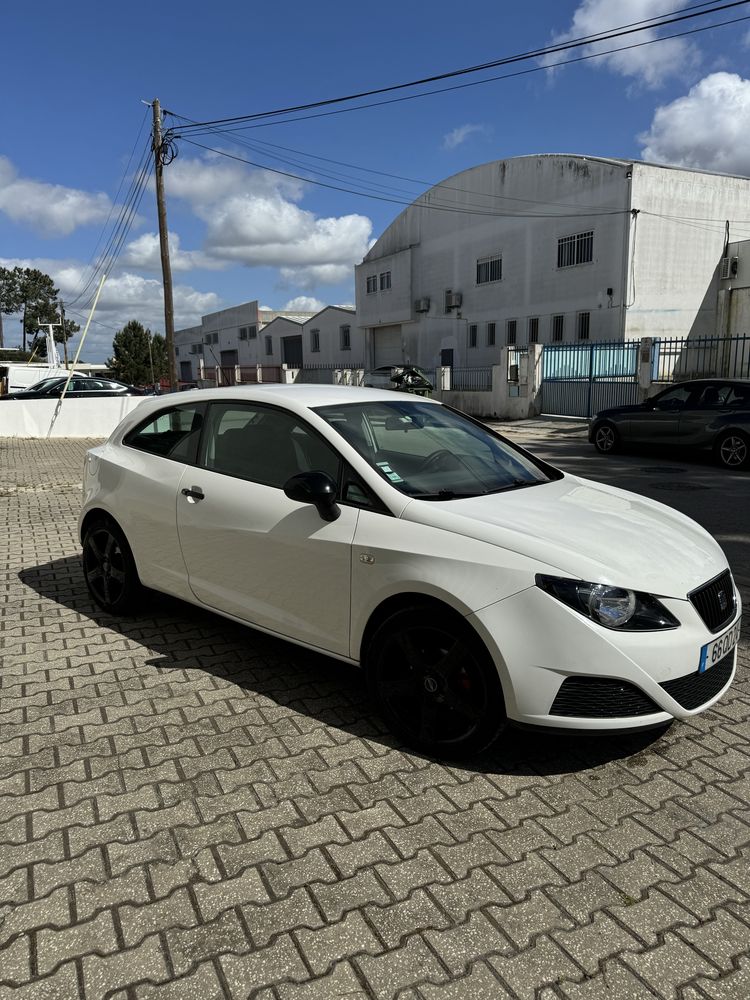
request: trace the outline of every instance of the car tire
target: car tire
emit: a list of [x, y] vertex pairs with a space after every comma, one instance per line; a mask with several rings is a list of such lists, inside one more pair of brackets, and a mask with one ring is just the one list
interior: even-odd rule
[[461, 617], [442, 607], [413, 606], [398, 611], [381, 623], [373, 635], [364, 659], [370, 695], [390, 729], [414, 749], [443, 759], [462, 759], [485, 750], [495, 741], [507, 724], [501, 685], [494, 664], [480, 639]]
[[715, 443], [715, 456], [718, 464], [727, 469], [741, 469], [747, 467], [750, 456], [750, 440], [747, 435], [739, 431], [731, 431], [724, 433]]
[[593, 435], [593, 442], [596, 449], [600, 454], [607, 455], [612, 454], [618, 451], [620, 447], [620, 437], [615, 425], [608, 421], [603, 421], [595, 427]]
[[140, 581], [133, 556], [125, 536], [113, 520], [103, 517], [90, 522], [84, 533], [82, 559], [84, 576], [90, 596], [102, 610], [117, 616], [128, 616], [138, 611], [142, 603], [145, 591]]

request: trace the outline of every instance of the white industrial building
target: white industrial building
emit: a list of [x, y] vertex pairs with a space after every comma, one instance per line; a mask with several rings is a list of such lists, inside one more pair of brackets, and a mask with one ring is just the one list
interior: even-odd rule
[[183, 382], [212, 377], [216, 368], [224, 369], [255, 366], [299, 368], [304, 367], [359, 367], [365, 356], [363, 332], [358, 328], [355, 310], [339, 306], [327, 306], [318, 312], [296, 312], [263, 310], [256, 300], [203, 316], [200, 325], [175, 331], [175, 346], [179, 377]]
[[427, 191], [395, 219], [356, 268], [357, 318], [366, 338], [366, 366], [412, 362], [431, 369], [437, 365], [480, 366], [497, 361], [501, 345], [716, 335], [721, 262], [726, 253], [725, 219], [730, 227], [749, 216], [750, 179], [624, 160], [574, 155], [544, 154], [492, 162], [463, 171]]

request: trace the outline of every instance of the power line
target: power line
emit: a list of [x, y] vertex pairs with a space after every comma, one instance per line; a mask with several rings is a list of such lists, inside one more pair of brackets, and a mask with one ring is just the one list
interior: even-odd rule
[[[681, 9], [668, 17], [658, 16], [631, 23], [607, 32], [601, 32], [565, 42], [438, 74], [416, 80], [308, 103], [245, 115], [192, 123], [187, 128], [201, 128], [246, 122], [329, 106], [417, 87], [531, 59], [536, 59], [582, 46], [594, 44], [646, 30], [651, 30], [730, 9], [747, 4], [750, 0], [731, 0], [720, 5], [705, 3], [695, 4]], [[585, 58], [598, 57], [609, 53], [596, 53]], [[649, 42], [667, 40], [663, 37]], [[411, 95], [408, 99], [424, 95]], [[439, 90], [428, 93], [437, 93], [445, 91]], [[164, 113], [174, 115], [170, 110]], [[541, 69], [552, 68], [544, 65]], [[730, 21], [721, 23], [735, 23]]]

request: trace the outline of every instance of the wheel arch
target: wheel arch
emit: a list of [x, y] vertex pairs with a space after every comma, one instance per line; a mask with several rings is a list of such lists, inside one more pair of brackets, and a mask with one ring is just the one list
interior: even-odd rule
[[89, 510], [81, 520], [79, 531], [79, 539], [82, 544], [89, 525], [96, 520], [106, 520], [112, 523], [120, 532], [127, 541], [127, 537], [121, 525], [115, 517], [106, 508], [97, 507]]

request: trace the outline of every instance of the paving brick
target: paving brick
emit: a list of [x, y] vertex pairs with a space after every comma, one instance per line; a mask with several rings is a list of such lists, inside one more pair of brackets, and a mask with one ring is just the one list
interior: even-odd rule
[[488, 962], [511, 992], [521, 1000], [535, 1000], [535, 995], [541, 987], [559, 983], [567, 979], [576, 980], [583, 977], [580, 970], [550, 938], [542, 937], [531, 947], [516, 956], [495, 955], [490, 957]]
[[73, 884], [78, 917], [85, 920], [101, 908], [117, 906], [124, 903], [140, 904], [150, 900], [144, 869], [135, 868], [125, 874], [107, 879], [100, 882], [83, 881]]
[[478, 962], [473, 965], [467, 975], [444, 984], [420, 983], [419, 992], [426, 1000], [480, 1000], [514, 1000], [511, 994], [503, 987], [494, 973], [486, 963]]
[[558, 929], [571, 929], [574, 925], [570, 918], [542, 891], [532, 891], [525, 900], [507, 905], [489, 905], [487, 910], [513, 944], [515, 950], [526, 949], [538, 935]]
[[286, 980], [301, 981], [307, 979], [309, 975], [306, 967], [291, 937], [283, 935], [268, 947], [243, 955], [226, 954], [221, 957], [220, 964], [230, 989], [232, 1000], [246, 1000], [251, 989], [257, 990], [266, 985], [273, 985], [279, 988]]
[[388, 949], [393, 949], [399, 945], [401, 940], [428, 929], [444, 929], [450, 926], [452, 921], [436, 904], [426, 890], [417, 889], [407, 899], [393, 904], [384, 906], [370, 905], [365, 910], [369, 921], [385, 944]]
[[419, 936], [409, 939], [402, 947], [375, 957], [364, 955], [357, 958], [355, 962], [375, 996], [379, 998], [395, 998], [402, 989], [427, 981], [434, 983], [445, 982], [449, 977], [440, 962]]
[[360, 869], [382, 862], [399, 862], [399, 856], [391, 845], [379, 831], [375, 831], [356, 841], [343, 845], [333, 844], [328, 848], [331, 858], [341, 875], [345, 878], [353, 874]]
[[123, 950], [105, 957], [90, 955], [83, 958], [82, 963], [85, 996], [86, 1000], [93, 998], [103, 998], [111, 992], [136, 984], [148, 981], [155, 983], [166, 982], [170, 977], [158, 936], [145, 939], [137, 948]]
[[659, 994], [673, 996], [681, 986], [685, 985], [698, 976], [703, 975], [714, 977], [718, 974], [718, 967], [704, 959], [695, 949], [672, 933], [667, 933], [659, 947], [637, 954], [624, 954], [621, 959], [626, 965]]
[[750, 918], [750, 908], [746, 902], [743, 907], [736, 908], [737, 915], [726, 910], [719, 910], [714, 919], [707, 921], [696, 928], [688, 927], [681, 928], [677, 931], [678, 935], [704, 956], [710, 956], [711, 963], [719, 967], [724, 974], [731, 972], [741, 957], [747, 957], [750, 952], [750, 927], [746, 921]]
[[45, 926], [59, 928], [65, 927], [70, 923], [71, 917], [68, 893], [66, 888], [60, 888], [45, 897], [13, 906], [3, 906], [0, 910], [0, 948], [4, 946], [10, 939], [21, 933], [27, 933], [33, 929]]
[[350, 912], [337, 924], [314, 929], [301, 928], [296, 933], [297, 943], [315, 975], [322, 975], [332, 964], [361, 953], [377, 954], [383, 950], [380, 943], [360, 913]]
[[119, 949], [111, 911], [104, 911], [91, 920], [60, 930], [41, 929], [37, 934], [37, 957], [39, 973], [45, 975], [64, 962], [95, 952], [100, 955], [112, 954]]
[[328, 922], [339, 921], [344, 914], [372, 903], [386, 905], [391, 902], [392, 898], [388, 891], [372, 871], [363, 870], [348, 878], [334, 881], [330, 883], [315, 883], [310, 886], [310, 890]]
[[209, 884], [196, 885], [195, 892], [203, 919], [213, 920], [217, 915], [230, 908], [244, 903], [268, 901], [268, 894], [257, 868], [248, 868], [236, 877]]
[[168, 896], [158, 900], [141, 905], [123, 904], [118, 909], [119, 918], [123, 936], [126, 947], [132, 947], [140, 943], [145, 937], [166, 929], [187, 928], [196, 926], [199, 920], [187, 889], [181, 887]]
[[638, 902], [632, 901], [610, 906], [610, 911], [620, 924], [623, 924], [648, 947], [654, 947], [666, 930], [678, 928], [683, 925], [690, 926], [698, 924], [698, 918], [658, 889], [651, 889], [644, 900]]
[[189, 928], [171, 928], [166, 931], [166, 939], [175, 972], [179, 975], [186, 973], [195, 963], [226, 953], [240, 954], [250, 950], [251, 946], [236, 912], [231, 910], [224, 913], [214, 920]]
[[634, 935], [623, 928], [607, 914], [597, 913], [588, 925], [569, 931], [555, 931], [551, 935], [556, 942], [576, 964], [583, 968], [587, 976], [592, 977], [598, 972], [602, 956], [615, 956], [624, 951], [639, 951], [641, 946], [639, 941]]
[[42, 896], [63, 885], [70, 885], [81, 879], [87, 879], [96, 882], [103, 882], [107, 877], [104, 864], [103, 854], [100, 848], [93, 848], [75, 859], [53, 863], [41, 862], [33, 866], [33, 878], [34, 892], [36, 896]]
[[0, 950], [0, 968], [2, 972], [2, 978], [5, 982], [20, 985], [29, 982], [32, 976], [31, 967], [30, 936], [22, 935]]
[[[663, 1000], [664, 994], [655, 992], [639, 979], [618, 960], [604, 962], [602, 971], [592, 977], [579, 982], [562, 982], [559, 988], [565, 1000], [656, 1000]], [[688, 1000], [688, 996], [683, 996], [680, 1000]]]
[[[357, 975], [349, 962], [340, 962], [329, 972], [320, 977], [305, 983], [284, 983], [277, 987], [278, 996], [283, 1000], [331, 1000], [338, 998], [349, 1000], [368, 1000], [368, 996], [364, 991]], [[264, 1000], [261, 993], [256, 1000]], [[270, 994], [265, 1000], [270, 1000]]]
[[80, 996], [79, 992], [77, 971], [74, 963], [67, 963], [50, 976], [43, 978], [36, 977], [32, 982], [17, 988], [8, 987], [0, 985], [0, 1000], [79, 1000]]
[[430, 944], [452, 976], [462, 976], [467, 973], [472, 962], [489, 954], [510, 953], [514, 950], [507, 937], [500, 928], [482, 912], [477, 911], [470, 914], [466, 922], [443, 930], [425, 930], [422, 935]]

